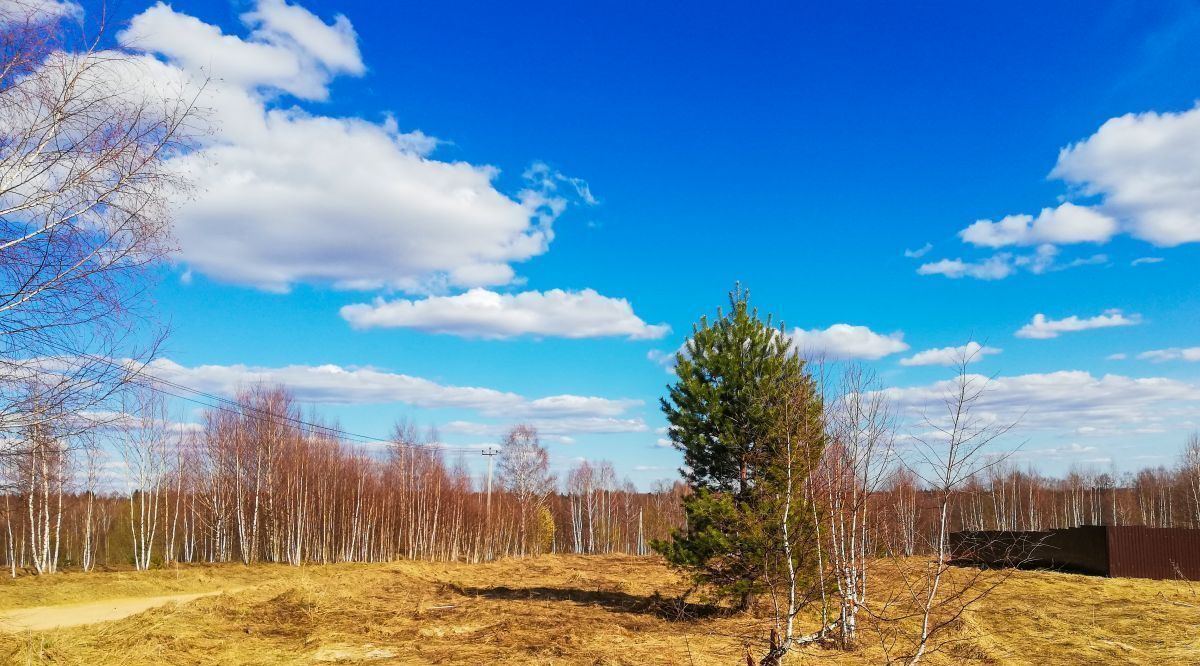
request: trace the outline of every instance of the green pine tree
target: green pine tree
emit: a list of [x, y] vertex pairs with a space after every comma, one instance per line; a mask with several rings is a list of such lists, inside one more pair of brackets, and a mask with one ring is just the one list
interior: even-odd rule
[[[737, 599], [744, 609], [761, 589], [772, 567], [780, 566], [782, 509], [787, 497], [787, 447], [792, 447], [793, 479], [788, 525], [793, 545], [810, 533], [812, 518], [804, 502], [803, 483], [823, 446], [820, 398], [802, 360], [794, 353], [782, 326], [774, 328], [769, 315], [764, 322], [749, 305], [749, 293], [738, 286], [730, 295], [730, 312], [718, 310], [716, 322], [702, 317], [684, 351], [677, 355], [676, 380], [661, 403], [670, 426], [669, 433], [675, 446], [684, 452], [685, 467], [682, 471], [692, 492], [684, 500], [687, 528], [676, 531], [671, 540], [652, 544], [670, 563], [691, 573], [696, 583], [711, 585], [720, 596]], [[794, 565], [807, 567], [811, 548], [794, 549]]]

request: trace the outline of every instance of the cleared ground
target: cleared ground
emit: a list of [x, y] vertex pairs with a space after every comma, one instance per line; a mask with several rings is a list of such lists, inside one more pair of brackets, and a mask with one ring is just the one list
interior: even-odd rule
[[186, 603], [196, 599], [222, 593], [216, 592], [145, 597], [133, 597], [58, 606], [41, 606], [4, 611], [0, 612], [0, 631], [14, 632], [24, 630], [39, 631], [107, 622], [122, 619], [149, 609], [172, 603]]
[[[186, 567], [168, 571], [74, 574], [0, 582], [0, 617], [34, 607], [46, 622], [62, 625], [79, 618], [78, 604], [115, 606], [135, 614], [113, 621], [40, 631], [0, 633], [0, 661], [7, 663], [104, 664], [304, 664], [308, 663], [493, 664], [743, 664], [746, 642], [762, 639], [762, 619], [701, 605], [688, 607], [689, 617], [679, 618], [678, 607], [667, 600], [682, 588], [682, 582], [655, 558], [554, 556], [475, 565], [412, 562], [301, 567]], [[1179, 582], [1106, 579], [1051, 573], [1019, 572], [952, 630], [953, 641], [929, 659], [932, 664], [1200, 664], [1200, 587]], [[814, 645], [795, 655], [791, 663], [874, 664], [883, 660], [868, 621], [861, 650], [851, 653]], [[193, 594], [238, 588], [242, 590], [148, 608], [127, 605], [131, 599]], [[877, 585], [888, 585], [881, 572]]]

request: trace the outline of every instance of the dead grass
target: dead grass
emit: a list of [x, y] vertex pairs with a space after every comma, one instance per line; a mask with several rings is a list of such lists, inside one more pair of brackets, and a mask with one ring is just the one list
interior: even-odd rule
[[251, 586], [289, 575], [290, 571], [284, 567], [261, 567], [193, 565], [179, 565], [171, 567], [140, 572], [129, 569], [84, 573], [77, 571], [62, 572], [51, 576], [24, 575], [16, 579], [0, 575], [0, 610], [35, 606], [68, 604], [124, 597], [143, 597], [195, 593]]
[[993, 653], [1004, 656], [1003, 664], [1038, 665], [1052, 663], [1110, 664], [1200, 664], [1200, 585], [1174, 581], [1156, 581], [1133, 579], [1109, 579], [1078, 575], [1030, 572], [1021, 574], [984, 602], [971, 619], [981, 635], [979, 641]]
[[[690, 605], [684, 618], [671, 600], [683, 583], [655, 558], [555, 556], [478, 565], [406, 562], [375, 565], [352, 564], [320, 567], [199, 567], [179, 573], [93, 574], [89, 598], [198, 590], [207, 581], [217, 588], [249, 584], [256, 587], [180, 605], [167, 605], [112, 623], [0, 637], [0, 661], [7, 663], [103, 664], [300, 664], [325, 663], [418, 664], [743, 664], [746, 640], [761, 637], [762, 619], [705, 605]], [[955, 640], [931, 656], [930, 664], [1200, 663], [1200, 601], [1185, 583], [1110, 579], [1021, 571], [953, 629]], [[22, 606], [21, 598], [80, 600], [69, 595], [80, 583], [68, 575], [36, 584], [21, 580], [0, 589], [5, 607]], [[811, 647], [795, 655], [791, 663], [875, 664], [882, 660], [866, 626], [861, 651], [846, 653], [830, 647]], [[2, 593], [24, 586], [37, 590], [14, 599]], [[178, 587], [157, 587], [153, 579]]]

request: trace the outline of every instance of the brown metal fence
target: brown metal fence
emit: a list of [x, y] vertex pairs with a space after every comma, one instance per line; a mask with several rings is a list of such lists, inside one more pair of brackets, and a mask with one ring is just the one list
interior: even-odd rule
[[1110, 576], [1143, 578], [1200, 580], [1200, 529], [1133, 527], [1106, 527]]
[[967, 531], [952, 533], [950, 537], [951, 556], [957, 561], [990, 566], [1016, 566], [1030, 568], [1048, 568], [1096, 575], [1143, 578], [1200, 580], [1200, 533], [1199, 529], [1099, 526], [1085, 526], [1075, 528], [1040, 531]]

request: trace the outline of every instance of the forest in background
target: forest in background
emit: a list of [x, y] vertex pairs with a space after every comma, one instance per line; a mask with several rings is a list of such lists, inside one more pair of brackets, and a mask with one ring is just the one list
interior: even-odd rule
[[[237, 396], [237, 408], [211, 409], [197, 428], [182, 429], [166, 420], [162, 403], [145, 390], [137, 411], [86, 429], [64, 415], [59, 433], [45, 420], [10, 442], [0, 464], [4, 502], [0, 510], [4, 562], [11, 575], [104, 567], [148, 567], [179, 562], [273, 562], [290, 564], [415, 559], [479, 562], [503, 557], [549, 553], [649, 554], [649, 542], [664, 539], [686, 522], [679, 500], [689, 491], [678, 481], [641, 492], [605, 461], [580, 461], [559, 477], [551, 472], [548, 453], [532, 427], [514, 426], [498, 449], [491, 493], [486, 475], [472, 474], [462, 453], [440, 447], [435, 432], [424, 433], [407, 422], [396, 426], [391, 442], [368, 446], [339, 439], [337, 428], [308, 419], [285, 388], [256, 387]], [[972, 475], [953, 499], [951, 517], [953, 529], [1034, 530], [1085, 525], [1135, 525], [1200, 528], [1200, 438], [1192, 436], [1177, 466], [1149, 468], [1122, 474], [1079, 468], [1058, 479], [1004, 462]], [[871, 490], [864, 536], [872, 553], [905, 555], [930, 554], [935, 530], [935, 500], [915, 473], [895, 464]], [[821, 484], [820, 467], [806, 483]]]

